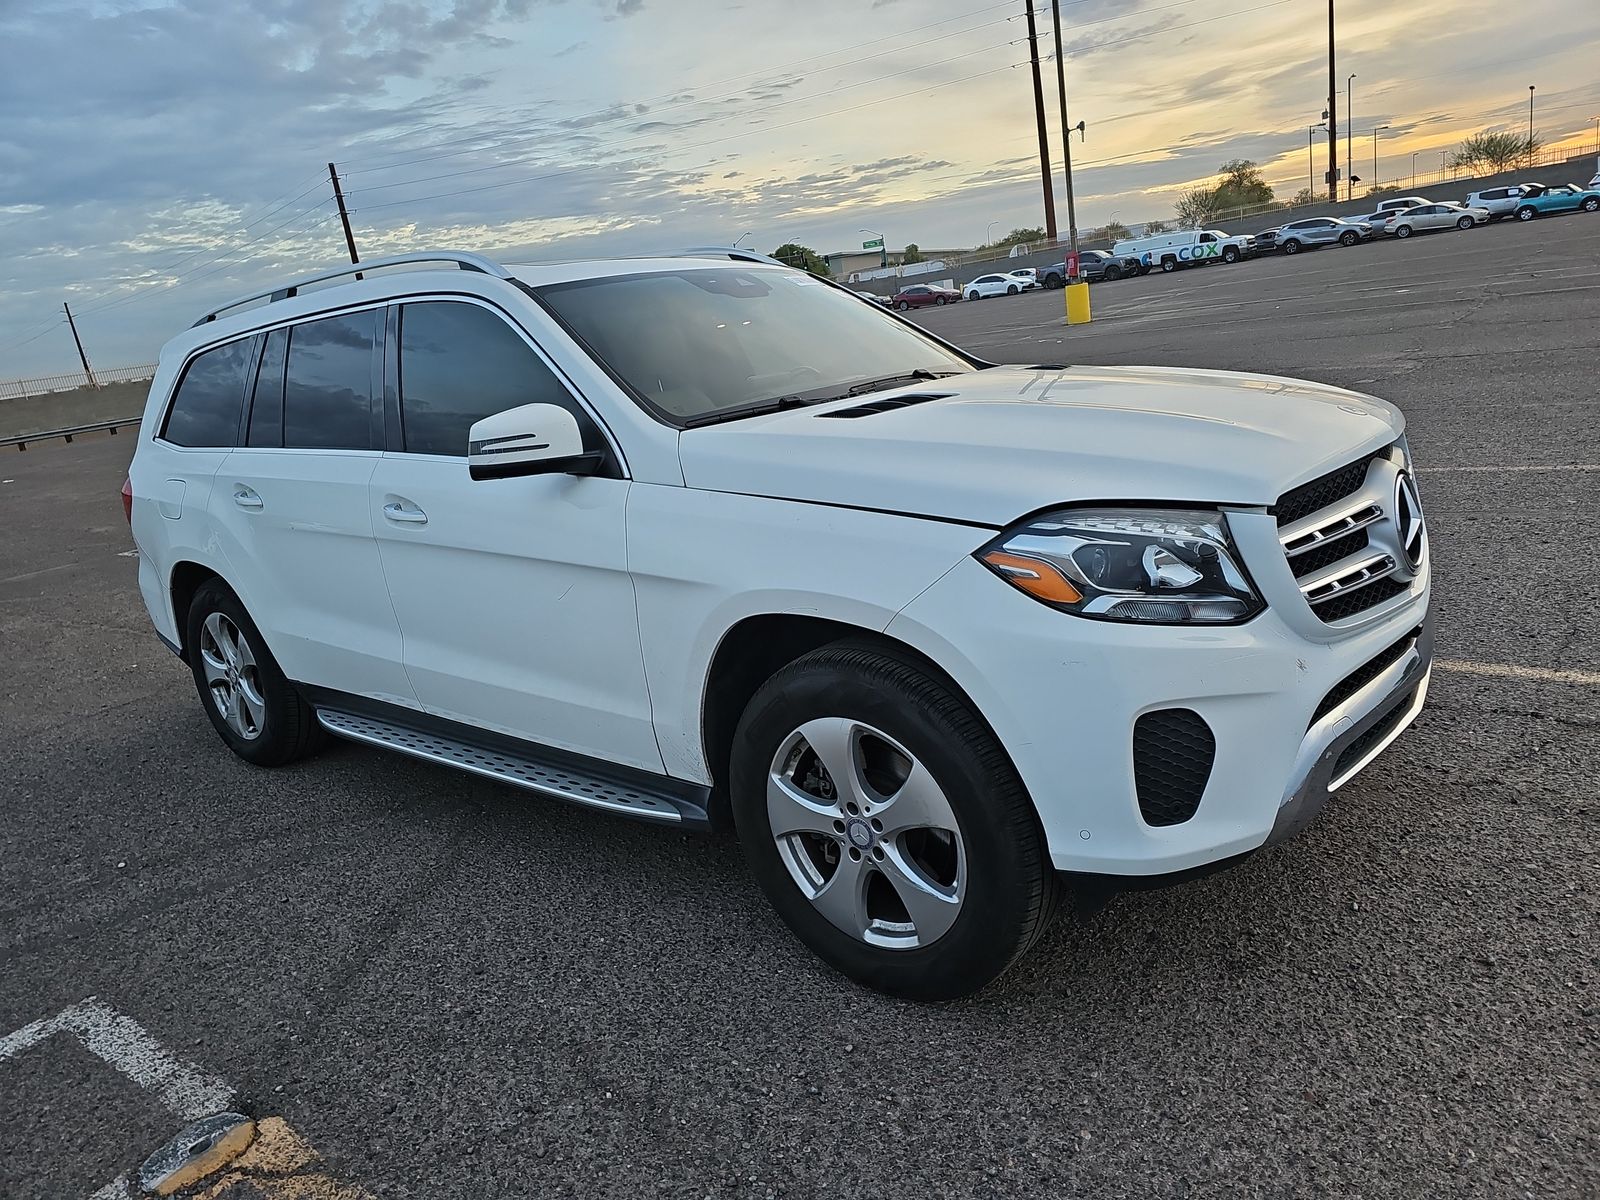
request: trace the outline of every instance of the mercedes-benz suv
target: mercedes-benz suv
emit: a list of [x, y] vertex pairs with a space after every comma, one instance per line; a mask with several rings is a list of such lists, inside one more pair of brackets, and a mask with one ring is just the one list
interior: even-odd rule
[[1428, 546], [1401, 415], [1384, 401], [1311, 382], [1198, 369], [990, 364], [839, 286], [770, 261], [729, 253], [510, 267], [464, 252], [407, 255], [291, 281], [209, 313], [163, 348], [125, 490], [143, 597], [160, 638], [190, 666], [203, 710], [228, 748], [265, 768], [311, 755], [330, 733], [595, 808], [674, 826], [732, 829], [776, 912], [823, 959], [867, 985], [914, 998], [948, 998], [984, 987], [1036, 941], [1063, 891], [1174, 877], [1235, 859], [1295, 832], [1413, 721], [1427, 693], [1431, 648]]

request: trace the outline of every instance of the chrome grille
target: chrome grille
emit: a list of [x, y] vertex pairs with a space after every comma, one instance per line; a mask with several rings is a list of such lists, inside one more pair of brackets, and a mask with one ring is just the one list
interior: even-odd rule
[[1389, 449], [1366, 455], [1284, 494], [1273, 508], [1283, 551], [1304, 599], [1320, 620], [1330, 623], [1346, 619], [1398, 596], [1409, 588], [1414, 566], [1396, 543], [1394, 504], [1388, 500], [1396, 484]]

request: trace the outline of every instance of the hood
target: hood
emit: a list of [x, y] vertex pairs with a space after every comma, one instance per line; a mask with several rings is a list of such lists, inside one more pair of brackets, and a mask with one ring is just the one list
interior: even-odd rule
[[[689, 487], [913, 514], [1000, 527], [1043, 508], [1075, 501], [1147, 501], [1264, 506], [1295, 486], [1399, 437], [1405, 423], [1396, 409], [1381, 400], [1318, 384], [1270, 376], [1182, 369], [1084, 366], [1068, 368], [996, 368], [809, 408], [683, 431], [679, 444], [684, 480]], [[922, 396], [940, 397], [852, 417], [830, 415]]]

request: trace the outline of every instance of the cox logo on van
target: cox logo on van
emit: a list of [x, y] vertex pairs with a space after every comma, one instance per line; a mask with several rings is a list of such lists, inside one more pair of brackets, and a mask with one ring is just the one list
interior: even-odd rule
[[1177, 251], [1177, 256], [1182, 261], [1193, 261], [1221, 256], [1221, 244], [1213, 242], [1181, 247]]

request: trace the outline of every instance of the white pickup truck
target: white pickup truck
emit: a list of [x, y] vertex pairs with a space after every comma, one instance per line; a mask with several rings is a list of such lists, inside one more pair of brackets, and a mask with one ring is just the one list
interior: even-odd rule
[[1154, 269], [1169, 273], [1183, 266], [1205, 265], [1214, 262], [1234, 263], [1255, 254], [1254, 240], [1249, 235], [1229, 235], [1217, 230], [1187, 230], [1122, 240], [1113, 245], [1111, 253], [1118, 259], [1135, 258], [1141, 263], [1141, 274]]

